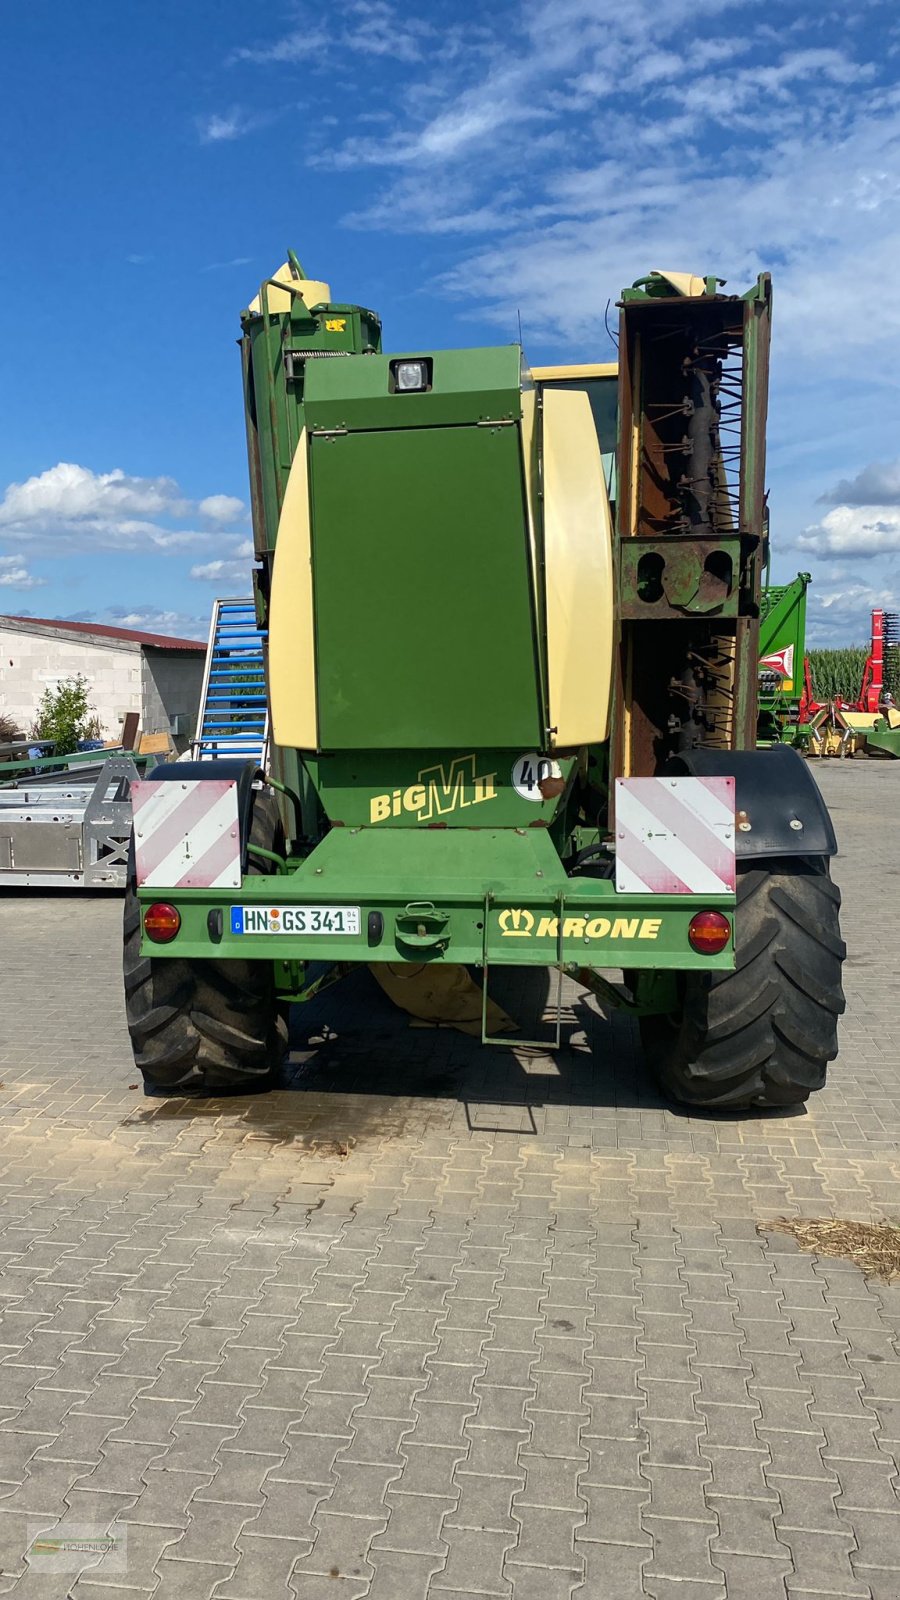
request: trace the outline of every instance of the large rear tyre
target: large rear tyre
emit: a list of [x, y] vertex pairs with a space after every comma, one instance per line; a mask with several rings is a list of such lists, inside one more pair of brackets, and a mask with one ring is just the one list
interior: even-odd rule
[[[143, 1075], [145, 1094], [169, 1096], [212, 1096], [255, 1093], [272, 1087], [288, 1044], [287, 1011], [277, 1000], [272, 967], [267, 961], [152, 959], [140, 953], [141, 925], [131, 847], [124, 913], [124, 977], [127, 1021], [136, 1064]], [[249, 843], [283, 854], [284, 843], [275, 803], [270, 793], [260, 792], [254, 796]], [[272, 872], [274, 866], [264, 858], [248, 856], [248, 873]]]
[[641, 1032], [647, 1058], [665, 1091], [686, 1104], [726, 1110], [784, 1107], [804, 1102], [811, 1092], [824, 1086], [827, 1063], [837, 1055], [837, 1020], [845, 1008], [840, 969], [847, 950], [839, 930], [840, 891], [831, 881], [827, 861], [786, 859], [739, 867], [735, 924], [736, 964], [735, 970], [685, 975], [680, 986], [680, 1008], [674, 1016], [642, 1018]]

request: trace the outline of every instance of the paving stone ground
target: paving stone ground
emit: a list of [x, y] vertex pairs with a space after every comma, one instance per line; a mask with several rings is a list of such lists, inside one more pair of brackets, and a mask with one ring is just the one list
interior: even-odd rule
[[[825, 1092], [793, 1116], [690, 1115], [661, 1100], [645, 1075], [630, 1021], [606, 1018], [574, 987], [564, 993], [569, 1047], [557, 1056], [484, 1048], [454, 1033], [409, 1028], [363, 971], [295, 1016], [288, 1088], [259, 1100], [166, 1103], [141, 1097], [124, 1030], [118, 969], [120, 903], [104, 898], [7, 893], [0, 909], [0, 1592], [25, 1597], [176, 1600], [450, 1600], [453, 1595], [508, 1596], [515, 1600], [776, 1600], [896, 1600], [900, 1593], [900, 1289], [865, 1280], [853, 1264], [801, 1254], [788, 1236], [758, 1230], [779, 1215], [900, 1220], [900, 992], [897, 985], [900, 765], [833, 762], [818, 773], [839, 832], [849, 960], [841, 1055]], [[534, 979], [508, 973], [495, 994], [526, 1021], [544, 997]]]

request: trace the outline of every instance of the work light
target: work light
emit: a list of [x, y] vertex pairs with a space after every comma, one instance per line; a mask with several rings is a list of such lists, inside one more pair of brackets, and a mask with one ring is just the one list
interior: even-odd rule
[[393, 364], [395, 386], [396, 392], [411, 392], [425, 390], [428, 386], [428, 363], [424, 360], [400, 360]]

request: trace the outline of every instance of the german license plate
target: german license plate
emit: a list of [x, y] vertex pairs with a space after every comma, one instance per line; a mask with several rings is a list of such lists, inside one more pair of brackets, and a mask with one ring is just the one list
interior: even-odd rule
[[318, 935], [358, 935], [360, 931], [360, 908], [343, 906], [244, 906], [231, 906], [231, 932], [235, 935], [313, 934]]

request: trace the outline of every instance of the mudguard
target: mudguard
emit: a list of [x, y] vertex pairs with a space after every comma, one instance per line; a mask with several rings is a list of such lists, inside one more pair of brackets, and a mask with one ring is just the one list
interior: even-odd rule
[[700, 749], [671, 757], [662, 771], [667, 774], [687, 774], [700, 777], [735, 776], [737, 813], [736, 852], [738, 858], [830, 857], [837, 854], [838, 847], [830, 815], [810, 769], [793, 748], [779, 744], [770, 750], [723, 751]]

